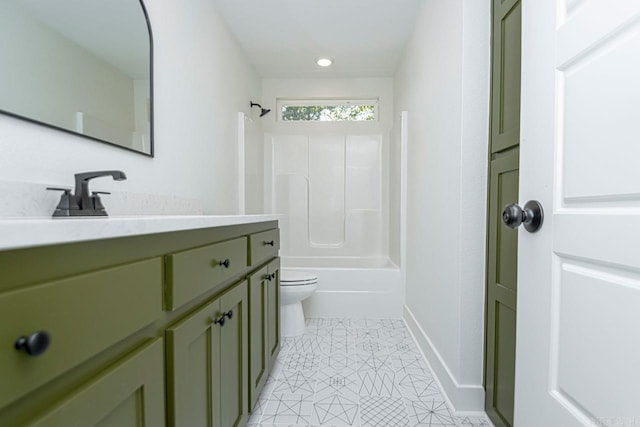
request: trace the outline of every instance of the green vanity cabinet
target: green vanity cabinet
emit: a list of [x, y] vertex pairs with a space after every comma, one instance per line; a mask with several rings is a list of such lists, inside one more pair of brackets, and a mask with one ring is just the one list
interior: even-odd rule
[[250, 339], [249, 346], [249, 352], [250, 356], [249, 365], [249, 386], [250, 406], [253, 408], [257, 400], [259, 393], [266, 381], [268, 374], [269, 355], [267, 339], [268, 331], [267, 321], [268, 309], [267, 303], [269, 278], [267, 265], [266, 265], [248, 277], [249, 289], [249, 319], [250, 317], [249, 330]]
[[249, 265], [256, 266], [274, 256], [273, 253], [278, 251], [280, 247], [279, 229], [273, 229], [264, 232], [252, 234], [249, 237]]
[[45, 414], [30, 422], [29, 425], [36, 427], [59, 427], [82, 426], [118, 427], [161, 427], [165, 425], [164, 397], [164, 377], [158, 374], [163, 370], [163, 339], [157, 339], [122, 360], [75, 393], [54, 406]]
[[267, 333], [267, 341], [268, 363], [269, 371], [271, 371], [280, 350], [280, 259], [277, 258], [268, 263], [268, 272], [270, 279], [267, 284], [267, 313], [266, 317]]
[[0, 251], [0, 325], [0, 426], [5, 427], [130, 427], [245, 427], [250, 411], [250, 399], [255, 400], [262, 389], [279, 348], [279, 231], [275, 220], [261, 222], [191, 229]]
[[[0, 349], [0, 377], [5, 385], [10, 383], [12, 387], [0, 387], [0, 408], [40, 386], [154, 321], [161, 313], [161, 262], [159, 257], [58, 280], [54, 280], [0, 294], [0, 315], [3, 319], [0, 331], [0, 342], [5, 343]], [[39, 333], [49, 334], [50, 344], [42, 354], [30, 357], [25, 351], [16, 351], [12, 344], [20, 337], [29, 337]], [[128, 300], [121, 297], [125, 294], [129, 295]]]
[[217, 385], [220, 389], [222, 427], [236, 427], [245, 425], [249, 415], [248, 396], [248, 368], [249, 364], [248, 325], [248, 303], [247, 282], [244, 281], [223, 294], [220, 298], [221, 313], [226, 313], [226, 321], [220, 329], [220, 366], [221, 372], [220, 381]]
[[166, 305], [168, 309], [174, 309], [182, 305], [228, 279], [246, 270], [248, 265], [247, 261], [248, 253], [246, 236], [232, 240], [180, 252], [166, 256], [166, 276], [167, 280], [166, 293]]
[[244, 425], [248, 411], [248, 339], [247, 282], [241, 282], [176, 325], [166, 331], [167, 349], [167, 360], [168, 404], [169, 426], [183, 427], [234, 427]]
[[248, 277], [249, 289], [249, 308], [250, 314], [249, 333], [250, 339], [249, 384], [250, 407], [254, 406], [279, 353], [280, 347], [280, 314], [279, 275], [280, 263], [278, 257], [258, 270]]

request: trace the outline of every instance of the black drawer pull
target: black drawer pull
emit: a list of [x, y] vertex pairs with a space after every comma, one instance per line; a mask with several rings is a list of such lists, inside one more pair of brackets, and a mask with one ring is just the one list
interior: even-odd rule
[[265, 241], [262, 243], [266, 246], [273, 246], [271, 247], [275, 246], [275, 241], [273, 240], [269, 241]]
[[227, 312], [222, 314], [219, 319], [215, 320], [214, 322], [215, 324], [219, 324], [222, 328], [224, 326], [225, 322], [225, 317], [229, 319], [232, 319], [233, 315], [233, 311], [231, 310], [230, 310]]
[[276, 276], [275, 273], [271, 273], [273, 274], [266, 274], [264, 277], [265, 280], [271, 281], [276, 278], [274, 277]]
[[228, 258], [223, 261], [219, 261], [218, 264], [218, 265], [223, 266], [228, 269], [230, 265], [230, 261]]
[[50, 336], [47, 332], [43, 331], [38, 331], [29, 336], [24, 336], [20, 337], [16, 340], [15, 345], [16, 350], [25, 352], [31, 356], [37, 356], [45, 352], [48, 348], [50, 344]]

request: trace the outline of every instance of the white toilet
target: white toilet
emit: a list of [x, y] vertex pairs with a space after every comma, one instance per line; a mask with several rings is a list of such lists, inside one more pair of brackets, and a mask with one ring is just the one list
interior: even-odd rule
[[302, 305], [302, 301], [311, 296], [317, 287], [317, 276], [307, 272], [287, 269], [283, 267], [280, 274], [280, 305], [281, 337], [291, 337], [303, 334], [305, 327], [305, 319]]

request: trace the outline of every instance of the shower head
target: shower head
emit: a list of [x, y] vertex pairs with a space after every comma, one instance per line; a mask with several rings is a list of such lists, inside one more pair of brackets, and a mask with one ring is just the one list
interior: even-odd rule
[[250, 104], [252, 108], [253, 107], [256, 106], [260, 108], [261, 110], [260, 117], [262, 117], [269, 113], [272, 110], [268, 109], [262, 108], [263, 107], [259, 104], [251, 102]]

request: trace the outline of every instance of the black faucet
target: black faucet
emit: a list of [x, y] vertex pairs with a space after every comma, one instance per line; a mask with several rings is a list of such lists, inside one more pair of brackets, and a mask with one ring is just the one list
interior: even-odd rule
[[46, 188], [52, 190], [58, 190], [63, 191], [60, 201], [53, 215], [55, 217], [84, 216], [106, 216], [108, 215], [99, 196], [101, 194], [110, 194], [110, 193], [97, 191], [89, 193], [89, 180], [100, 177], [110, 176], [117, 181], [126, 180], [126, 174], [121, 171], [114, 170], [110, 171], [94, 171], [75, 174], [75, 194], [71, 194], [70, 189], [62, 188]]

